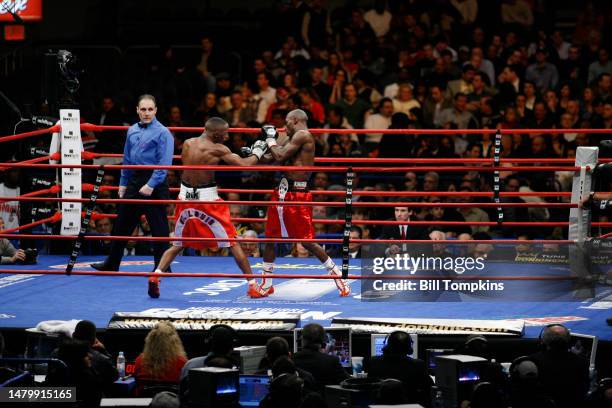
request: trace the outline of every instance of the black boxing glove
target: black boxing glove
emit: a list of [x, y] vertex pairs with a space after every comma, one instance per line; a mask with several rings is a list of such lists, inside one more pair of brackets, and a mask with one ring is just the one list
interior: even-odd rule
[[266, 142], [262, 140], [258, 140], [250, 147], [242, 147], [239, 152], [239, 155], [244, 158], [254, 155], [260, 160], [263, 155], [264, 155], [268, 148]]
[[252, 155], [253, 154], [252, 151], [251, 147], [241, 147], [238, 153], [240, 157], [245, 158], [246, 158]]
[[269, 148], [270, 148], [277, 145], [277, 141], [278, 135], [276, 128], [272, 125], [264, 125], [261, 130], [262, 134], [262, 137]]

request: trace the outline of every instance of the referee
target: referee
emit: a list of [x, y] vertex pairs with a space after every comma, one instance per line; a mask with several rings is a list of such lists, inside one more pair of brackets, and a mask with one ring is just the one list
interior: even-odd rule
[[[151, 95], [145, 94], [138, 98], [137, 112], [140, 121], [128, 129], [124, 150], [123, 165], [130, 165], [169, 166], [172, 162], [172, 156], [174, 148], [174, 140], [169, 130], [158, 121], [155, 116], [157, 111], [155, 98]], [[119, 198], [165, 200], [169, 200], [169, 188], [166, 180], [167, 170], [142, 170], [122, 169], [119, 185]], [[119, 204], [118, 217], [113, 227], [112, 234], [116, 236], [130, 236], [139, 223], [141, 216], [145, 215], [154, 237], [169, 237], [169, 231], [165, 204]], [[110, 253], [104, 262], [90, 264], [94, 269], [108, 271], [118, 271], [127, 241], [116, 240], [112, 242]], [[154, 270], [168, 246], [167, 242], [152, 242], [154, 253], [155, 265]]]

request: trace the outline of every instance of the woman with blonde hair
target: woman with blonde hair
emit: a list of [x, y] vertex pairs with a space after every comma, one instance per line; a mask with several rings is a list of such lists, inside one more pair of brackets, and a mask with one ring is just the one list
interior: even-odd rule
[[181, 370], [187, 361], [186, 354], [181, 340], [172, 324], [168, 322], [160, 322], [150, 331], [145, 340], [144, 350], [137, 358], [135, 364], [135, 377], [138, 385], [137, 390], [138, 394], [147, 383], [179, 383]]

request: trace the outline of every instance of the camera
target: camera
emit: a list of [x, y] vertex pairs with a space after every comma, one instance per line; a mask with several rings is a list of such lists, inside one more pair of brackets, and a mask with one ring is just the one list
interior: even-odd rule
[[38, 250], [34, 248], [28, 248], [24, 250], [25, 254], [25, 260], [18, 262], [25, 265], [28, 265], [37, 264]]

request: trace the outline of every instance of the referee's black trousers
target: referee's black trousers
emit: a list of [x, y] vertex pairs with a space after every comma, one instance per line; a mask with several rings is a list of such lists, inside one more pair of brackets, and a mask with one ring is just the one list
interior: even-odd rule
[[[145, 215], [153, 237], [169, 237], [169, 231], [168, 222], [165, 204], [120, 204], [118, 208], [118, 215], [113, 226], [112, 236], [131, 236], [134, 230], [139, 224], [142, 215]], [[128, 199], [134, 199], [169, 200], [169, 189], [166, 181], [157, 186], [154, 190], [151, 196], [144, 196], [139, 193], [140, 188], [149, 180], [151, 172], [139, 172], [131, 176], [127, 186], [126, 192], [123, 198]], [[121, 240], [112, 241], [110, 253], [104, 263], [104, 270], [118, 271], [123, 254], [127, 241]], [[151, 243], [153, 249], [155, 265], [154, 270], [159, 263], [164, 252], [169, 246], [169, 241], [156, 241]]]

